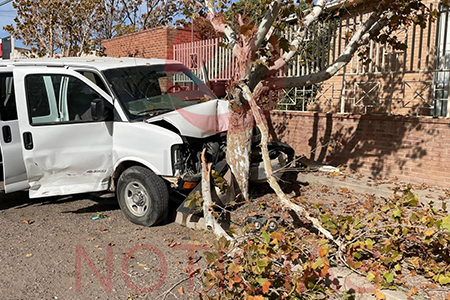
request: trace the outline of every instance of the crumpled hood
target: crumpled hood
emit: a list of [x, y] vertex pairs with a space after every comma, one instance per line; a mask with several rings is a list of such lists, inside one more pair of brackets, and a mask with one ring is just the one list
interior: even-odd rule
[[216, 99], [184, 108], [178, 108], [177, 110], [153, 117], [146, 120], [147, 123], [152, 123], [163, 120], [171, 124], [177, 128], [183, 136], [202, 138], [208, 137], [218, 133], [228, 131], [229, 118], [230, 114], [228, 108], [228, 101], [220, 100]]

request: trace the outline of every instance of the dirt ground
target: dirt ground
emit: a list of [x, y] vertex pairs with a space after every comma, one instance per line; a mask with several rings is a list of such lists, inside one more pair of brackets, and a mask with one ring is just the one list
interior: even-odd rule
[[[193, 269], [206, 265], [200, 247], [212, 245], [213, 237], [206, 233], [189, 229], [173, 222], [174, 216], [166, 221], [163, 225], [147, 228], [133, 224], [124, 218], [115, 198], [101, 199], [86, 194], [67, 197], [58, 197], [30, 200], [26, 192], [8, 194], [0, 193], [0, 225], [2, 229], [0, 249], [0, 293], [2, 299], [152, 299], [198, 299], [199, 282], [189, 282], [187, 273], [189, 257], [194, 264]], [[303, 183], [285, 186], [285, 190], [293, 197], [300, 197], [306, 201], [327, 203], [339, 208], [349, 201], [360, 201], [372, 196], [349, 189], [316, 183]], [[237, 215], [241, 217], [256, 212], [262, 199], [275, 198], [266, 186], [252, 187], [252, 201], [240, 209]], [[440, 299], [448, 293], [447, 289], [440, 291], [430, 289], [423, 291], [418, 299]], [[348, 178], [335, 178], [344, 186]], [[193, 255], [188, 255], [188, 249], [200, 249]], [[390, 190], [398, 184], [389, 182]], [[418, 279], [417, 285], [423, 284], [422, 280]], [[239, 219], [235, 219], [235, 223], [239, 224]], [[360, 185], [368, 185], [364, 181]]]
[[[178, 282], [182, 281], [166, 299], [197, 299], [196, 293], [191, 293], [186, 270], [188, 266], [188, 255], [187, 246], [211, 244], [205, 235], [174, 223], [169, 220], [168, 224], [149, 228], [140, 227], [128, 221], [122, 214], [115, 198], [101, 200], [88, 195], [30, 200], [26, 192], [8, 194], [0, 194], [0, 226], [2, 230], [0, 248], [0, 299], [155, 299], [163, 299], [164, 293]], [[193, 256], [193, 263], [201, 257], [198, 253]], [[107, 217], [93, 220], [99, 214]], [[112, 275], [108, 279], [108, 265]], [[113, 250], [109, 254], [108, 263], [108, 248]]]

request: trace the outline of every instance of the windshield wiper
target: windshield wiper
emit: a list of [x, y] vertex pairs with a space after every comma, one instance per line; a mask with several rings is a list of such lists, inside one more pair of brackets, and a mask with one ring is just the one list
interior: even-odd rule
[[146, 115], [153, 116], [162, 113], [167, 112], [175, 110], [171, 108], [155, 108], [153, 109], [145, 110], [140, 112], [135, 115], [139, 116], [143, 116]]

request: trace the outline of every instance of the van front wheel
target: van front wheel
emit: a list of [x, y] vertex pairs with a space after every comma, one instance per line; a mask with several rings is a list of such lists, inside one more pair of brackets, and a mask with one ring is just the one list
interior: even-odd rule
[[150, 170], [144, 167], [138, 166], [133, 166], [124, 171], [119, 178], [117, 186], [117, 198], [122, 211], [129, 220], [136, 224], [146, 226], [152, 226], [162, 221], [167, 216], [168, 210], [169, 196], [167, 187], [164, 181], [158, 176]]

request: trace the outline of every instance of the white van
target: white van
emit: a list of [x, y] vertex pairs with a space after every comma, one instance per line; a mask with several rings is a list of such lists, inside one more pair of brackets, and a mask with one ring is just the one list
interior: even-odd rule
[[3, 162], [4, 187], [6, 193], [28, 189], [30, 198], [91, 192], [115, 191], [121, 208], [129, 220], [140, 225], [150, 226], [159, 222], [167, 215], [169, 203], [169, 189], [190, 190], [200, 181], [201, 168], [200, 155], [203, 148], [207, 148], [210, 160], [215, 162], [223, 158], [228, 124], [228, 103], [217, 99], [204, 83], [185, 67], [176, 61], [127, 58], [65, 58], [61, 59], [36, 59], [0, 62], [0, 104], [1, 150]]

